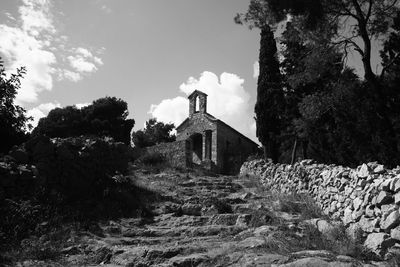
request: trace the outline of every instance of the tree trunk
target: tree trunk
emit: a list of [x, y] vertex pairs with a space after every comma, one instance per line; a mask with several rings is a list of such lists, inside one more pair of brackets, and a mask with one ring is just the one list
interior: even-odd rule
[[297, 143], [298, 139], [296, 135], [295, 139], [292, 152], [291, 159], [291, 163], [289, 164], [293, 165], [294, 164], [297, 150]]

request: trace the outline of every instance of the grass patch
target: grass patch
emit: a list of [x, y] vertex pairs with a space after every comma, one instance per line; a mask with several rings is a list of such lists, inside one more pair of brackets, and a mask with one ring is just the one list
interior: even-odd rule
[[321, 208], [317, 205], [315, 200], [309, 196], [302, 194], [293, 194], [273, 193], [269, 198], [271, 202], [275, 203], [274, 209], [284, 212], [289, 213], [296, 214], [300, 214], [302, 220], [317, 218], [328, 218], [328, 216], [324, 214]]

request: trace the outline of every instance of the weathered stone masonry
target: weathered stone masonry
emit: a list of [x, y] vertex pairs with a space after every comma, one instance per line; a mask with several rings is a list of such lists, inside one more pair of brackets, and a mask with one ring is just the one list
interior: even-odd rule
[[336, 219], [340, 220], [354, 233], [356, 229], [360, 229], [366, 238], [365, 245], [377, 253], [400, 243], [400, 167], [389, 170], [376, 163], [363, 164], [355, 169], [334, 165], [312, 164], [309, 159], [293, 165], [267, 163], [261, 159], [244, 163], [239, 173], [244, 174], [259, 176], [264, 186], [269, 190], [285, 193], [304, 193], [312, 196], [321, 207], [325, 213]]
[[[163, 153], [169, 158], [172, 165], [182, 167], [182, 162], [187, 167], [192, 167], [198, 165], [217, 172], [234, 174], [239, 172], [241, 164], [246, 160], [249, 155], [256, 152], [258, 145], [222, 121], [207, 113], [207, 94], [196, 90], [189, 96], [189, 117], [180, 124], [177, 128], [177, 144], [166, 145], [162, 144], [150, 148], [151, 151]], [[169, 146], [172, 150], [167, 149]]]
[[156, 152], [164, 155], [167, 162], [173, 166], [185, 168], [183, 167], [186, 167], [186, 153], [185, 155], [186, 147], [186, 142], [184, 141], [176, 141], [178, 142], [167, 143], [163, 143], [156, 146], [148, 147], [145, 149], [147, 153], [151, 154]]

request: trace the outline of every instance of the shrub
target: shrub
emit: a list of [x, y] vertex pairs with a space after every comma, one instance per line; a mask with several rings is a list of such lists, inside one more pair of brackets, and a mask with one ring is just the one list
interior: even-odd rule
[[32, 139], [25, 144], [26, 148], [41, 176], [47, 178], [44, 182], [44, 186], [47, 191], [55, 190], [60, 193], [69, 201], [97, 198], [102, 198], [105, 190], [110, 190], [115, 184], [114, 180], [110, 177], [118, 173], [124, 173], [127, 171], [129, 159], [129, 151], [126, 145], [116, 142], [109, 138], [88, 137], [80, 136], [82, 137], [60, 139], [60, 138], [50, 140], [48, 137], [40, 136]]
[[316, 203], [314, 199], [306, 195], [300, 194], [275, 194], [271, 196], [273, 201], [274, 199], [278, 204], [278, 209], [283, 212], [294, 213], [300, 214], [302, 219], [323, 218], [327, 217]]
[[20, 240], [27, 237], [33, 232], [41, 217], [43, 212], [42, 207], [33, 201], [25, 200], [27, 201], [15, 201], [7, 199], [0, 203], [0, 211], [1, 215], [0, 226], [0, 244], [7, 244], [16, 240]]

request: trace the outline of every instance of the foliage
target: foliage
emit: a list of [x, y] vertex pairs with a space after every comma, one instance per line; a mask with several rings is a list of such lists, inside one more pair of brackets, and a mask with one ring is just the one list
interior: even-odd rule
[[281, 129], [282, 121], [281, 115], [283, 110], [284, 101], [278, 60], [276, 43], [272, 31], [270, 27], [265, 27], [261, 30], [260, 53], [259, 59], [260, 69], [257, 88], [257, 101], [255, 106], [255, 110], [257, 130], [256, 135], [264, 147], [265, 155], [270, 157], [275, 163], [279, 158], [279, 151], [276, 137]]
[[30, 235], [34, 230], [39, 221], [38, 220], [42, 215], [42, 207], [33, 201], [27, 200], [20, 200], [16, 201], [7, 199], [0, 203], [0, 211], [2, 215], [2, 219], [0, 221], [0, 244], [7, 244], [15, 240], [20, 240]]
[[75, 106], [69, 106], [62, 108], [58, 108], [51, 110], [46, 118], [40, 119], [38, 125], [34, 130], [32, 134], [35, 135], [45, 135], [49, 137], [68, 137], [84, 135], [107, 136], [113, 137], [116, 141], [120, 141], [130, 145], [130, 132], [134, 124], [134, 119], [127, 119], [128, 115], [128, 110], [127, 103], [121, 99], [117, 99], [116, 97], [105, 97], [94, 101], [89, 106], [79, 109]]
[[26, 115], [26, 110], [20, 106], [14, 103], [17, 92], [21, 86], [21, 80], [26, 72], [25, 68], [17, 69], [17, 74], [11, 74], [9, 78], [7, 76], [0, 57], [0, 133], [0, 139], [2, 140], [0, 144], [0, 153], [5, 153], [9, 151], [12, 146], [20, 144], [27, 139], [27, 131], [31, 127], [27, 123], [32, 119]]
[[158, 122], [154, 117], [146, 122], [145, 128], [132, 133], [132, 140], [136, 147], [142, 148], [152, 146], [161, 143], [172, 142], [176, 140], [176, 136], [173, 134], [171, 134], [175, 127], [173, 123], [169, 123], [165, 124], [161, 122]]
[[[273, 117], [273, 112], [279, 111], [279, 119], [272, 124], [268, 118], [261, 118], [257, 125], [257, 133], [259, 138], [264, 135], [271, 137], [270, 132], [275, 129], [275, 143], [279, 143], [278, 152], [280, 161], [288, 162], [299, 156], [297, 150], [298, 143], [302, 143], [303, 158], [310, 157], [322, 162], [355, 165], [364, 162], [377, 160], [388, 165], [396, 165], [400, 159], [398, 153], [398, 139], [400, 132], [400, 98], [396, 89], [399, 85], [399, 21], [398, 17], [392, 21], [398, 11], [399, 5], [398, 1], [371, 1], [349, 0], [331, 1], [323, 0], [301, 1], [251, 0], [247, 13], [236, 15], [235, 22], [248, 24], [249, 28], [259, 27], [262, 32], [285, 20], [286, 28], [280, 40], [281, 45], [280, 60], [281, 85], [275, 84], [278, 89], [280, 85], [282, 98], [267, 97], [271, 101], [276, 98], [276, 103], [269, 103], [264, 110], [271, 108], [269, 115]], [[391, 33], [382, 52], [383, 70], [379, 77], [371, 68], [371, 43], [373, 39], [387, 35], [389, 27]], [[351, 50], [356, 51], [363, 63], [365, 81], [361, 81], [346, 65], [346, 57]], [[262, 52], [266, 42], [262, 36], [260, 51], [260, 73], [259, 80], [267, 80], [275, 76], [274, 72], [262, 72], [263, 68], [269, 67], [271, 63]], [[259, 81], [258, 95], [259, 100], [262, 86]]]
[[127, 171], [129, 158], [129, 151], [126, 145], [114, 142], [108, 138], [96, 138], [80, 137], [50, 140], [48, 137], [40, 136], [30, 139], [25, 145], [30, 157], [41, 175], [46, 177], [45, 186], [47, 191], [55, 191], [60, 193], [67, 201], [81, 201], [89, 199], [101, 199], [106, 195], [105, 191], [111, 190], [116, 185], [113, 176], [119, 173], [124, 173]]

